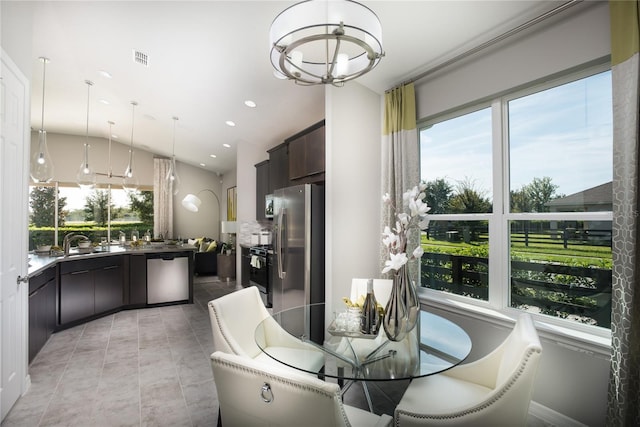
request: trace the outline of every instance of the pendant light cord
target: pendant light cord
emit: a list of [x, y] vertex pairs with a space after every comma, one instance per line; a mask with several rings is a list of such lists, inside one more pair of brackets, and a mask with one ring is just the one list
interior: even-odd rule
[[41, 121], [41, 129], [39, 130], [44, 130], [44, 125], [45, 97], [45, 92], [46, 70], [46, 63], [49, 62], [48, 58], [42, 57], [40, 58], [43, 63], [43, 75], [42, 96], [42, 100]]

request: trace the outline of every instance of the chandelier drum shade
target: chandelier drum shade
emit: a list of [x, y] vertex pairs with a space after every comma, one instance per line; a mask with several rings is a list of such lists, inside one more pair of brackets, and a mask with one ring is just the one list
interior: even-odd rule
[[46, 65], [50, 59], [43, 57], [38, 58], [43, 64], [42, 102], [41, 122], [41, 126], [38, 133], [38, 146], [37, 150], [33, 155], [30, 164], [30, 173], [32, 180], [36, 183], [49, 183], [53, 178], [53, 172], [54, 170], [52, 161], [48, 151], [47, 142], [47, 135], [44, 129], [44, 116], [45, 94], [45, 87]]
[[311, 0], [298, 3], [284, 10], [273, 20], [270, 30], [271, 62], [276, 71], [276, 75], [283, 76], [302, 85], [330, 84], [341, 87], [345, 82], [356, 78], [372, 70], [380, 61], [384, 54], [382, 43], [382, 30], [380, 21], [374, 12], [362, 4], [348, 0], [327, 1], [323, 0]]

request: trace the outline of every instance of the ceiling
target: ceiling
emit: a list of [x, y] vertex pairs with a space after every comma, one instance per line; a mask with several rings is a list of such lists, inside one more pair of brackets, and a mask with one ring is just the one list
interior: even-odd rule
[[[320, 86], [304, 87], [274, 77], [269, 58], [268, 28], [277, 13], [296, 2], [270, 1], [211, 1], [117, 1], [113, 2], [79, 1], [22, 2], [27, 7], [33, 7], [32, 129], [39, 129], [41, 124], [43, 66], [38, 57], [47, 56], [44, 127], [49, 132], [84, 135], [87, 124], [87, 80], [94, 81], [90, 93], [89, 132], [91, 136], [108, 138], [109, 121], [114, 121], [112, 132], [120, 143], [130, 144], [134, 116], [133, 146], [162, 155], [171, 155], [174, 124], [172, 117], [176, 116], [175, 155], [178, 160], [222, 174], [235, 169], [237, 147], [241, 144], [251, 144], [266, 150], [290, 136], [324, 118], [324, 88]], [[383, 44], [386, 55], [373, 71], [354, 82], [380, 93], [564, 3], [560, 1], [361, 1], [379, 16], [383, 30]], [[133, 50], [148, 54], [148, 67], [133, 62]], [[244, 100], [252, 100], [258, 105], [254, 108], [245, 107]], [[133, 116], [131, 100], [138, 103]], [[227, 119], [236, 123], [235, 127], [226, 126]], [[112, 78], [103, 77], [102, 71], [108, 72]]]

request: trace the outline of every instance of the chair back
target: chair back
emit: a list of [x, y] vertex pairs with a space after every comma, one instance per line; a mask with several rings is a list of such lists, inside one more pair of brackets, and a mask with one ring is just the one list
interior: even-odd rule
[[242, 426], [348, 426], [349, 422], [341, 400], [339, 385], [325, 382], [317, 378], [273, 365], [266, 365], [255, 360], [232, 354], [216, 352], [210, 356], [223, 426], [227, 427]]
[[259, 355], [261, 351], [257, 345], [254, 337], [256, 328], [261, 321], [270, 316], [260, 297], [258, 287], [250, 286], [210, 301], [208, 305], [212, 330], [214, 351], [219, 351], [241, 355], [247, 357], [253, 358]]
[[[393, 282], [391, 279], [373, 279], [373, 288], [375, 297], [377, 301], [381, 306], [385, 307], [389, 299], [391, 293]], [[368, 279], [357, 278], [353, 278], [352, 281], [350, 299], [355, 302], [362, 295], [367, 295], [367, 283]]]

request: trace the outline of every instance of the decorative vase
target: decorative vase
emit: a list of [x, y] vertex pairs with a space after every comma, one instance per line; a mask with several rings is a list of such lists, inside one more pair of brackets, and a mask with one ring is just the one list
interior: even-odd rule
[[383, 327], [388, 338], [392, 341], [400, 341], [405, 337], [408, 330], [407, 325], [409, 319], [405, 299], [406, 290], [402, 291], [406, 287], [404, 283], [409, 283], [408, 273], [405, 265], [395, 272], [393, 279], [393, 283], [391, 293], [385, 309], [385, 313], [383, 319]]
[[420, 307], [418, 296], [414, 285], [410, 280], [407, 265], [404, 265], [394, 273], [392, 289], [388, 302], [385, 308], [385, 314], [383, 320], [383, 327], [388, 338], [392, 341], [399, 341], [405, 338], [406, 334], [415, 328], [419, 317]]

